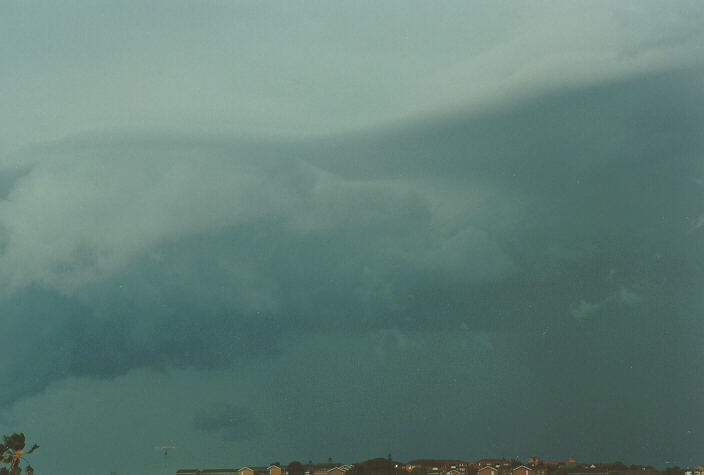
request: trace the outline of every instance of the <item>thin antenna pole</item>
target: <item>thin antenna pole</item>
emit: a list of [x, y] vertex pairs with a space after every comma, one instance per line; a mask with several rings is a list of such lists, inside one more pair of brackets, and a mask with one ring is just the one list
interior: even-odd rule
[[164, 474], [168, 475], [168, 450], [171, 449], [175, 448], [175, 446], [156, 446], [155, 448], [159, 449], [164, 451], [164, 457], [165, 455], [164, 462]]

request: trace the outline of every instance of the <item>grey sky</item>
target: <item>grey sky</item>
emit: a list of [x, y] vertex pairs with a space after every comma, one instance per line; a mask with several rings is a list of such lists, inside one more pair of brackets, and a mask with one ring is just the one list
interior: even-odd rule
[[701, 372], [703, 364], [704, 107], [704, 10], [697, 2], [505, 3], [404, 2], [16, 3], [0, 3], [0, 303], [7, 336], [0, 373], [8, 384], [1, 391], [0, 431], [22, 431], [42, 446], [31, 458], [41, 473], [157, 473], [162, 460], [154, 445], [173, 445], [172, 468], [334, 459], [351, 462], [392, 453], [396, 457], [541, 457], [693, 465], [704, 439]]

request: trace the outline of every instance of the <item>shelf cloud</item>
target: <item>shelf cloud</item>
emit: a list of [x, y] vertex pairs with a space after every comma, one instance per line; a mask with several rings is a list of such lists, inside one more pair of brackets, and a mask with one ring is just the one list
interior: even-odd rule
[[[704, 440], [694, 429], [701, 420], [702, 315], [704, 187], [702, 8], [695, 3], [640, 2], [522, 6], [515, 3], [255, 3], [73, 4], [8, 5], [0, 16], [3, 71], [0, 116], [0, 313], [4, 329], [0, 423], [6, 432], [22, 430], [41, 445], [32, 463], [72, 474], [71, 447], [85, 447], [87, 470], [152, 471], [163, 461], [143, 447], [176, 445], [167, 457], [182, 466], [253, 465], [298, 459], [357, 461], [392, 452], [395, 458], [504, 456], [587, 459], [687, 465]], [[123, 446], [136, 455], [125, 462]]]

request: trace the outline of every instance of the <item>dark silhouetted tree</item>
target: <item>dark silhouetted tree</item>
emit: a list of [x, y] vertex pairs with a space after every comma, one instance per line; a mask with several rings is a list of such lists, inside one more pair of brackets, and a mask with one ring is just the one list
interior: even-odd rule
[[401, 470], [396, 470], [395, 463], [387, 458], [377, 458], [375, 459], [371, 459], [355, 465], [356, 470], [354, 471], [354, 475], [396, 475]]
[[304, 467], [302, 463], [298, 461], [293, 461], [288, 464], [286, 468], [288, 475], [304, 475], [305, 471]]
[[[23, 433], [14, 433], [10, 435], [2, 435], [3, 442], [0, 445], [0, 462], [8, 466], [0, 469], [0, 475], [10, 474], [11, 475], [17, 475], [21, 473], [21, 463], [25, 456], [35, 451], [39, 446], [35, 443], [29, 450], [25, 451], [25, 437]], [[33, 468], [27, 463], [25, 471], [29, 474], [34, 473]]]

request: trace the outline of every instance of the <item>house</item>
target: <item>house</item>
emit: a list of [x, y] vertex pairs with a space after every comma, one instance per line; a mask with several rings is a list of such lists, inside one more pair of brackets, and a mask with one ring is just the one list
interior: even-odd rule
[[504, 467], [510, 467], [511, 463], [510, 460], [502, 459], [480, 459], [473, 463], [473, 465], [479, 468], [486, 466], [494, 466], [495, 468]]
[[[343, 475], [353, 467], [350, 465], [342, 464], [338, 462], [328, 462], [326, 463], [321, 463], [310, 465], [305, 465], [305, 474], [308, 475]], [[269, 474], [272, 475], [278, 475], [276, 474]]]
[[462, 460], [452, 459], [416, 459], [407, 463], [402, 467], [407, 471], [411, 471], [417, 467], [423, 467], [428, 473], [439, 473], [446, 474], [453, 470], [459, 472], [459, 475], [463, 475], [467, 473], [470, 465], [468, 462]]
[[327, 472], [328, 475], [346, 475], [349, 470], [351, 470], [352, 466], [348, 465], [344, 464], [346, 465], [340, 465], [329, 469]]
[[238, 475], [255, 475], [256, 471], [254, 469], [258, 467], [249, 468], [251, 467], [243, 467], [238, 470]]
[[267, 467], [261, 466], [243, 467], [236, 471], [234, 475], [282, 475], [282, 469], [277, 465], [271, 465]]
[[489, 465], [485, 465], [477, 471], [477, 475], [499, 475], [499, 469], [493, 466]]
[[181, 469], [177, 470], [176, 475], [200, 475], [200, 470], [196, 469]]
[[233, 468], [229, 469], [205, 469], [198, 471], [199, 475], [236, 475], [238, 474], [238, 470]]
[[521, 465], [512, 469], [512, 475], [534, 475], [534, 469], [528, 467], [524, 465]]

